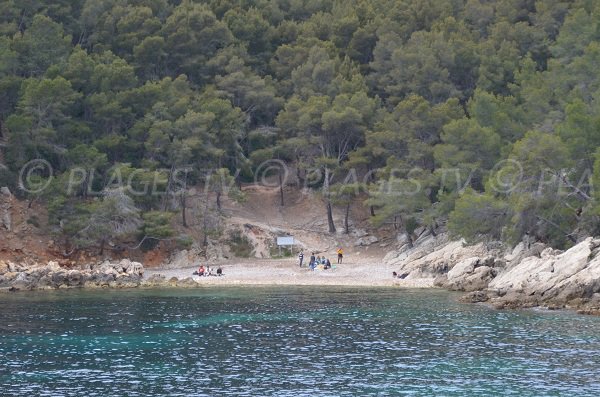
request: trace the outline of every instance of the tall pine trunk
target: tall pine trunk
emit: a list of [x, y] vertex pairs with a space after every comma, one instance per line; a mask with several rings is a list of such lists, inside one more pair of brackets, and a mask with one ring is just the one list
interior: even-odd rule
[[103, 256], [104, 254], [104, 250], [106, 241], [103, 237], [100, 242], [99, 252], [99, 256]]
[[208, 245], [208, 220], [209, 202], [209, 198], [208, 193], [205, 198], [205, 203], [203, 217], [203, 224], [202, 228], [203, 234], [203, 246], [205, 249], [205, 255], [206, 253], [206, 248]]
[[166, 211], [168, 207], [168, 197], [170, 193], [172, 186], [172, 180], [174, 169], [174, 165], [173, 165], [170, 170], [169, 172], [165, 194], [163, 198], [162, 207], [162, 211]]
[[280, 198], [280, 205], [282, 206], [286, 205], [284, 203], [284, 195], [283, 184], [282, 169], [280, 169], [279, 174], [279, 180]]
[[350, 203], [348, 202], [346, 206], [344, 222], [345, 229], [345, 233], [348, 234], [349, 234], [349, 217], [350, 207]]
[[[375, 182], [375, 178], [371, 168], [369, 165], [368, 169], [369, 175], [367, 183], [367, 190], [369, 185]], [[370, 204], [369, 208], [371, 217], [373, 217], [376, 215], [374, 206]]]
[[181, 196], [182, 220], [182, 222], [183, 226], [187, 228], [188, 227], [187, 223], [186, 208], [186, 189], [184, 189]]
[[329, 230], [330, 233], [336, 233], [336, 228], [333, 220], [332, 209], [332, 205], [329, 199], [327, 201], [327, 214]]
[[183, 226], [187, 228], [188, 227], [187, 222], [186, 210], [187, 204], [187, 172], [186, 174], [186, 178], [185, 178], [181, 193], [180, 202], [181, 208], [182, 222]]
[[325, 173], [324, 190], [326, 202], [327, 216], [328, 221], [329, 233], [336, 233], [336, 229], [333, 218], [331, 201], [329, 187], [329, 169], [325, 166]]

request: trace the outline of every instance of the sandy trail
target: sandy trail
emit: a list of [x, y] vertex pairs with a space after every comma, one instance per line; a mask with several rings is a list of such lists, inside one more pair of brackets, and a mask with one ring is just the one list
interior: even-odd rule
[[310, 271], [305, 262], [304, 267], [300, 268], [296, 259], [231, 259], [233, 260], [211, 263], [210, 266], [216, 271], [217, 266], [221, 266], [224, 273], [223, 277], [211, 276], [206, 277], [192, 276], [197, 267], [176, 269], [147, 269], [145, 273], [146, 278], [156, 274], [161, 274], [168, 278], [175, 277], [182, 279], [191, 277], [201, 284], [214, 285], [333, 285], [356, 286], [394, 286], [410, 288], [433, 288], [433, 279], [409, 279], [401, 280], [392, 278], [393, 267], [367, 260], [361, 261], [346, 261], [332, 269]]

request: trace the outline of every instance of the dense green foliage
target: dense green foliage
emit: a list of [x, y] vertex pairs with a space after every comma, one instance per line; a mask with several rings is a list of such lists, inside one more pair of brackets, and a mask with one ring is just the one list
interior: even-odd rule
[[[598, 232], [600, 192], [593, 191], [591, 182], [600, 180], [600, 73], [600, 5], [594, 0], [150, 0], [4, 0], [0, 2], [0, 137], [1, 151], [0, 181], [32, 199], [41, 196], [49, 209], [50, 223], [67, 244], [79, 248], [130, 235], [163, 238], [174, 235], [163, 224], [173, 217], [159, 214], [179, 210], [186, 226], [186, 189], [200, 183], [219, 199], [224, 187], [253, 179], [257, 165], [273, 157], [296, 168], [300, 183], [322, 190], [329, 213], [334, 205], [346, 208], [361, 200], [372, 207], [374, 224], [400, 221], [402, 227], [431, 226], [448, 218], [451, 231], [474, 241], [484, 235], [517, 242], [525, 233], [558, 246], [569, 245], [581, 235]], [[19, 190], [23, 166], [36, 157], [49, 161], [54, 172], [50, 187], [40, 194]], [[131, 194], [156, 185], [164, 195]], [[217, 170], [217, 183], [205, 173], [209, 169]], [[119, 190], [125, 180], [134, 189]], [[89, 221], [104, 224], [90, 228]], [[80, 173], [82, 167], [95, 173]], [[330, 231], [336, 229], [330, 216]]]

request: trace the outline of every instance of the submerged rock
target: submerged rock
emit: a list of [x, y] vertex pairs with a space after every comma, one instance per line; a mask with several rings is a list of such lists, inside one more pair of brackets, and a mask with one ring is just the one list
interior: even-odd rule
[[486, 292], [484, 291], [474, 291], [462, 296], [460, 299], [461, 302], [472, 303], [474, 303], [487, 302], [490, 298]]
[[165, 285], [167, 280], [165, 276], [160, 274], [155, 274], [142, 281], [141, 285], [145, 287], [156, 287]]
[[189, 277], [176, 281], [176, 286], [182, 288], [194, 288], [199, 286], [199, 282], [198, 284], [193, 278]]

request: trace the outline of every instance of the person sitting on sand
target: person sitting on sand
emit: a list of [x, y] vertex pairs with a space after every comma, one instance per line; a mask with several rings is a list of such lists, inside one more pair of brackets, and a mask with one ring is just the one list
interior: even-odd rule
[[206, 271], [204, 265], [201, 265], [199, 269], [198, 270], [198, 275], [200, 276], [204, 276]]
[[219, 277], [223, 275], [223, 272], [221, 267], [218, 267], [216, 272]]
[[398, 276], [396, 271], [393, 271], [393, 278], [397, 278], [397, 276]]
[[326, 269], [330, 269], [332, 266], [330, 261], [328, 257], [325, 262], [324, 268]]

